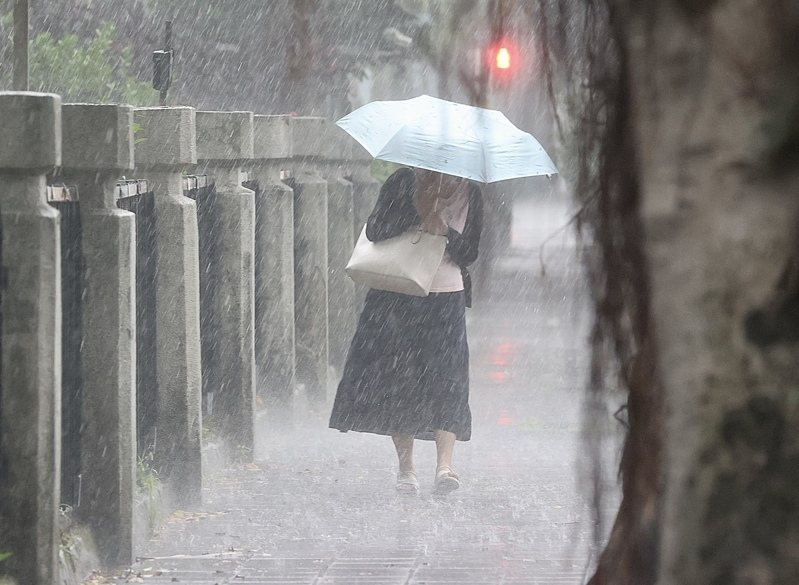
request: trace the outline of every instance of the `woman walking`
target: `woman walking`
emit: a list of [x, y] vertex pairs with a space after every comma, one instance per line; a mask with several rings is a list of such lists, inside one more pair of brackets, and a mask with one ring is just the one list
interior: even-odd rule
[[396, 487], [400, 492], [417, 493], [419, 486], [413, 459], [414, 439], [435, 440], [437, 449], [436, 492], [447, 493], [460, 487], [459, 476], [451, 469], [455, 440], [467, 441], [471, 435], [471, 414], [469, 406], [469, 354], [465, 323], [465, 307], [470, 306], [471, 286], [466, 267], [477, 259], [483, 216], [482, 196], [478, 186], [466, 180], [432, 171], [402, 168], [390, 176], [382, 188], [376, 205], [367, 222], [366, 235], [373, 242], [388, 239], [417, 226], [430, 233], [447, 236], [446, 253], [434, 278], [429, 297], [419, 297], [378, 290], [369, 290], [349, 352], [330, 418], [330, 428], [391, 435], [400, 464]]

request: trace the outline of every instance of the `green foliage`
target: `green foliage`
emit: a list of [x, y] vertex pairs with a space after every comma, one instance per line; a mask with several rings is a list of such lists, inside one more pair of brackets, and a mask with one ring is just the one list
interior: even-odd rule
[[385, 182], [387, 178], [397, 170], [403, 166], [399, 164], [391, 162], [378, 160], [374, 160], [371, 165], [370, 171], [373, 178], [380, 182], [381, 184]]
[[14, 554], [10, 552], [0, 552], [0, 562], [3, 562], [9, 558]]
[[39, 33], [30, 40], [30, 90], [57, 93], [61, 95], [64, 101], [77, 102], [110, 102], [127, 103], [138, 106], [153, 105], [157, 99], [157, 94], [148, 83], [139, 80], [132, 73], [131, 67], [133, 58], [131, 47], [120, 47], [114, 24], [109, 22], [102, 25], [91, 39], [84, 39], [72, 34], [56, 39], [48, 32]]
[[148, 534], [154, 534], [158, 526], [162, 512], [160, 504], [161, 499], [162, 485], [157, 471], [153, 466], [153, 460], [154, 456], [152, 450], [148, 449], [144, 454], [138, 457], [137, 466], [137, 485], [140, 497], [144, 499], [147, 511]]
[[134, 122], [132, 125], [132, 131], [134, 135], [134, 144], [138, 144], [142, 142], [146, 141], [146, 137], [140, 134], [137, 136], [143, 129], [140, 123]]
[[138, 488], [148, 495], [153, 495], [158, 489], [160, 482], [157, 472], [153, 466], [153, 453], [149, 449], [146, 453], [138, 457], [137, 472], [137, 484]]
[[203, 443], [207, 443], [212, 441], [216, 439], [217, 431], [208, 419], [204, 419], [201, 431]]
[[440, 64], [442, 58], [446, 57], [449, 66], [449, 57], [461, 40], [461, 36], [468, 36], [470, 31], [463, 25], [467, 19], [475, 17], [475, 9], [482, 8], [478, 15], [484, 14], [484, 0], [395, 0], [396, 4], [407, 13], [415, 16], [426, 25], [417, 41], [417, 46], [428, 59], [435, 65]]

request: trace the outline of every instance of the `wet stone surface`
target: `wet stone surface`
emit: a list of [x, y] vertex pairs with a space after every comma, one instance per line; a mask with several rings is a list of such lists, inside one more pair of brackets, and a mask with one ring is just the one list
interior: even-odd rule
[[295, 432], [275, 436], [262, 429], [256, 463], [219, 472], [205, 490], [202, 510], [174, 514], [121, 581], [153, 583], [222, 584], [419, 585], [536, 584], [583, 583], [591, 554], [591, 516], [587, 504], [587, 490], [580, 486], [580, 406], [588, 358], [584, 343], [588, 319], [579, 276], [579, 264], [570, 247], [552, 248], [546, 278], [540, 277], [537, 250], [520, 250], [505, 259], [493, 285], [494, 301], [475, 308], [469, 315], [474, 426], [472, 442], [457, 444], [454, 463], [463, 480], [462, 488], [443, 499], [432, 494], [435, 457], [433, 444], [416, 442], [417, 469], [422, 487], [419, 496], [398, 496], [394, 490], [395, 458], [389, 438], [328, 430], [324, 418], [297, 421]]

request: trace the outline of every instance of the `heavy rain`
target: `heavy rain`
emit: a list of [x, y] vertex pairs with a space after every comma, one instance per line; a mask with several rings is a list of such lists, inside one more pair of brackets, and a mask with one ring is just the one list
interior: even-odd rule
[[799, 9], [789, 0], [703, 2], [678, 0], [0, 0], [0, 585], [105, 585], [127, 583], [369, 585], [794, 585], [799, 582], [799, 197]]

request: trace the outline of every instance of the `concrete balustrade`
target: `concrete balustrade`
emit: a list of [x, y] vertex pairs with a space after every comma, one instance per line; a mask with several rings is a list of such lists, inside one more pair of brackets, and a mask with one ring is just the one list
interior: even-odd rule
[[186, 107], [135, 108], [134, 120], [139, 126], [136, 149], [136, 174], [146, 180], [155, 194], [157, 271], [156, 276], [156, 374], [158, 393], [155, 451], [155, 465], [168, 484], [179, 506], [201, 501], [202, 475], [201, 453], [202, 441], [200, 321], [199, 312], [199, 274], [197, 212], [195, 202], [183, 195], [182, 172], [197, 163], [195, 109]]
[[61, 326], [59, 216], [46, 202], [45, 174], [61, 163], [61, 103], [58, 95], [23, 92], [0, 92], [0, 229], [2, 233], [2, 290], [0, 294], [2, 366], [0, 371], [0, 541], [3, 551], [12, 553], [3, 566], [4, 571], [26, 585], [50, 585], [57, 581], [58, 525], [60, 462]]
[[[153, 390], [153, 407], [139, 411], [143, 421], [156, 420], [142, 443], [154, 451], [154, 465], [178, 507], [201, 501], [203, 390], [214, 399], [207, 402], [210, 421], [238, 456], [254, 454], [256, 393], [262, 393], [272, 426], [292, 421], [297, 386], [303, 388], [310, 408], [325, 415], [331, 388], [341, 370], [356, 323], [358, 300], [363, 297], [343, 271], [356, 239], [376, 200], [379, 185], [370, 175], [371, 156], [324, 118], [254, 115], [250, 112], [196, 112], [190, 107], [148, 108], [99, 104], [66, 104], [55, 95], [0, 92], [0, 225], [2, 229], [2, 368], [0, 382], [0, 544], [14, 554], [4, 565], [20, 583], [49, 584], [56, 581], [61, 432], [61, 286], [58, 212], [47, 204], [44, 173], [62, 165], [62, 178], [79, 192], [84, 267], [81, 362], [81, 489], [77, 517], [92, 528], [105, 565], [127, 564], [133, 559], [137, 385], [137, 285], [143, 299], [152, 293], [145, 312], [154, 343], [144, 343], [154, 365], [154, 380], [138, 382]], [[135, 193], [148, 188], [147, 224], [153, 248], [145, 254], [137, 251], [136, 220], [145, 216], [119, 209], [117, 179], [133, 166], [133, 129], [136, 125]], [[198, 165], [215, 185], [198, 203], [184, 195], [183, 174]], [[136, 280], [137, 262], [144, 256], [151, 267]], [[245, 170], [257, 192], [240, 185]], [[61, 165], [62, 112], [66, 148]]]
[[254, 316], [254, 283], [255, 195], [253, 191], [242, 186], [241, 170], [245, 163], [253, 158], [253, 112], [202, 112], [197, 112], [197, 151], [201, 172], [207, 173], [216, 186], [206, 201], [198, 202], [200, 214], [200, 233], [203, 262], [201, 273], [201, 299], [204, 389], [207, 396], [212, 397], [212, 408], [206, 411], [217, 424], [222, 437], [240, 458], [252, 459], [254, 447], [255, 383]]
[[77, 185], [79, 191], [84, 263], [83, 330], [81, 357], [82, 369], [81, 457], [82, 491], [79, 515], [93, 530], [104, 565], [130, 564], [133, 558], [133, 507], [136, 482], [136, 424], [135, 215], [117, 208], [116, 181], [123, 172], [133, 167], [133, 107], [127, 106], [89, 104], [64, 104], [62, 108], [63, 130], [63, 179]]
[[292, 152], [290, 116], [254, 115], [254, 152], [251, 167], [259, 185], [255, 203], [255, 346], [257, 387], [265, 402], [270, 426], [284, 426], [292, 420], [295, 383], [294, 258], [294, 192], [283, 180], [282, 172], [290, 167], [289, 161]]
[[329, 336], [328, 317], [328, 184], [314, 163], [320, 159], [321, 145], [317, 138], [325, 122], [324, 118], [296, 117], [291, 121], [292, 135], [292, 178], [287, 182], [294, 189], [294, 247], [296, 380], [304, 389], [312, 410], [325, 410], [328, 393]]

